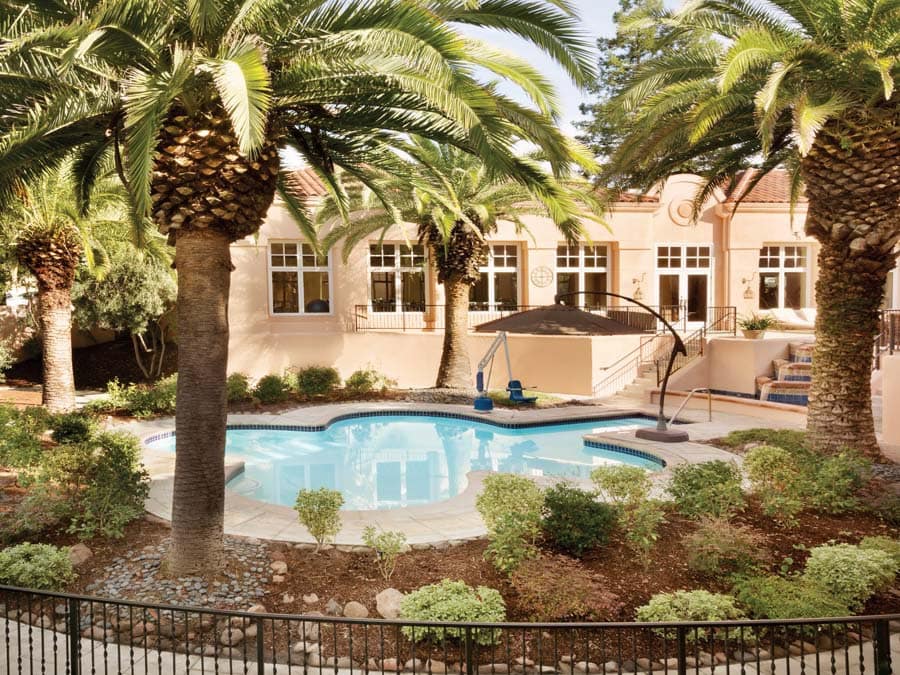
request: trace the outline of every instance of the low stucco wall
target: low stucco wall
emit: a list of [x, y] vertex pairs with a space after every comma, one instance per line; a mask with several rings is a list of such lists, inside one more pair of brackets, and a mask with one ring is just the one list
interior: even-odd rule
[[[230, 340], [229, 368], [230, 372], [243, 372], [255, 379], [269, 373], [280, 373], [291, 367], [314, 365], [333, 365], [344, 378], [357, 369], [371, 366], [393, 379], [402, 387], [433, 387], [440, 358], [443, 337], [441, 333], [409, 333], [387, 332], [318, 334], [261, 333], [233, 331]], [[602, 337], [509, 335], [509, 343], [513, 375], [527, 387], [543, 391], [575, 395], [591, 395], [594, 377], [599, 368], [637, 346], [640, 336], [618, 336]], [[473, 383], [478, 363], [494, 339], [494, 334], [469, 334], [468, 341]], [[502, 349], [496, 353], [490, 384], [492, 388], [505, 388], [508, 377]]]
[[714, 338], [707, 342], [704, 357], [673, 375], [670, 382], [670, 389], [688, 390], [698, 387], [707, 387], [713, 390], [751, 395], [755, 395], [757, 375], [771, 374], [773, 359], [788, 358], [790, 343], [804, 340], [780, 338], [757, 340], [738, 338]]
[[900, 415], [894, 414], [896, 411], [900, 411], [900, 353], [895, 355], [882, 357], [882, 402], [883, 406], [882, 441], [886, 444], [900, 446]]

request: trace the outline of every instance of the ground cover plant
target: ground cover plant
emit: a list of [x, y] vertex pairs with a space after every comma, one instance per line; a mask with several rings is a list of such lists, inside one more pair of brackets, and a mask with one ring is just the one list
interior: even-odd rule
[[[497, 590], [483, 586], [474, 588], [461, 581], [445, 579], [438, 583], [421, 587], [406, 595], [401, 602], [400, 613], [403, 618], [420, 621], [447, 622], [503, 622], [506, 618], [506, 608], [503, 598]], [[403, 632], [407, 638], [422, 640], [430, 638], [441, 640], [446, 636], [460, 638], [463, 633], [463, 629], [448, 628], [404, 627]], [[499, 632], [491, 629], [477, 629], [471, 632], [475, 642], [482, 645], [493, 645], [499, 636]]]

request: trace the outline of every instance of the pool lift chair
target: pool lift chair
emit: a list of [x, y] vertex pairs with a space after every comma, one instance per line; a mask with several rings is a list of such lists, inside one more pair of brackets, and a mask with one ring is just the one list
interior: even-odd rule
[[[474, 410], [481, 412], [487, 412], [493, 410], [493, 402], [487, 393], [487, 386], [490, 381], [494, 358], [498, 350], [503, 346], [507, 368], [508, 378], [508, 385], [506, 389], [509, 393], [509, 400], [513, 403], [528, 405], [535, 404], [537, 397], [524, 396], [524, 389], [521, 381], [513, 378], [507, 336], [506, 332], [500, 330], [491, 345], [479, 363], [476, 378], [476, 387], [478, 394], [474, 401]], [[485, 379], [484, 372], [485, 368], [488, 368], [488, 375]]]

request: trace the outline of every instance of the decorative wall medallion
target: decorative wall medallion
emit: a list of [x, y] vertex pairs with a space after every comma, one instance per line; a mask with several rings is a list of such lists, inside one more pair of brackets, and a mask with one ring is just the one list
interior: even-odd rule
[[670, 203], [669, 208], [669, 214], [674, 223], [680, 226], [687, 226], [691, 224], [693, 205], [691, 201], [687, 200], [681, 200], [683, 201]]
[[530, 276], [531, 283], [536, 287], [541, 288], [545, 288], [551, 285], [554, 279], [554, 273], [548, 266], [538, 266], [531, 271]]

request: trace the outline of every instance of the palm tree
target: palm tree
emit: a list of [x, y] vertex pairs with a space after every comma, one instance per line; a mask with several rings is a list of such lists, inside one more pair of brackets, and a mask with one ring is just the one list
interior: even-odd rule
[[873, 347], [886, 276], [895, 265], [900, 226], [900, 103], [894, 82], [900, 74], [900, 4], [881, 0], [767, 0], [753, 4], [740, 0], [692, 0], [676, 13], [655, 18], [670, 22], [676, 35], [685, 32], [711, 32], [716, 38], [700, 49], [664, 55], [643, 66], [617, 102], [622, 110], [636, 112], [636, 125], [613, 158], [605, 180], [623, 185], [632, 180], [647, 184], [664, 178], [670, 167], [713, 152], [715, 159], [695, 200], [698, 207], [716, 188], [727, 184], [739, 169], [758, 163], [757, 181], [779, 165], [789, 169], [795, 200], [804, 186], [809, 202], [805, 231], [820, 242], [815, 355], [807, 427], [810, 440], [822, 453], [850, 447], [878, 456], [869, 392]]
[[[489, 251], [485, 238], [496, 230], [498, 220], [508, 220], [521, 229], [527, 229], [521, 217], [527, 214], [550, 215], [567, 239], [576, 240], [583, 232], [580, 218], [598, 220], [594, 214], [599, 208], [586, 181], [547, 179], [557, 188], [551, 193], [536, 193], [507, 177], [493, 175], [480, 159], [455, 147], [413, 137], [405, 152], [412, 160], [394, 175], [385, 175], [380, 187], [392, 196], [392, 205], [403, 221], [416, 224], [418, 241], [426, 246], [445, 291], [445, 328], [441, 358], [435, 386], [441, 388], [472, 388], [472, 373], [466, 341], [471, 288], [480, 280], [480, 267], [486, 263]], [[333, 229], [325, 239], [326, 247], [344, 239], [346, 255], [362, 238], [396, 224], [396, 213], [373, 207], [371, 192], [357, 184], [350, 205], [352, 211], [362, 214]], [[327, 199], [317, 214], [318, 223], [324, 223], [338, 216], [340, 211], [334, 200]]]
[[75, 392], [72, 362], [72, 305], [71, 292], [77, 270], [84, 262], [91, 273], [102, 275], [106, 255], [101, 240], [103, 231], [120, 226], [127, 213], [127, 200], [121, 187], [107, 178], [93, 185], [90, 209], [81, 210], [74, 197], [72, 166], [67, 162], [56, 171], [45, 173], [29, 185], [21, 186], [18, 195], [2, 216], [6, 230], [15, 233], [12, 244], [18, 263], [35, 277], [37, 285], [37, 318], [42, 347], [43, 386], [42, 402], [51, 412], [69, 410], [75, 406]]
[[[224, 465], [230, 243], [257, 232], [279, 184], [279, 149], [289, 146], [299, 152], [336, 194], [334, 171], [338, 167], [368, 184], [388, 204], [388, 197], [370, 180], [371, 168], [397, 161], [394, 148], [404, 133], [418, 133], [480, 155], [492, 171], [512, 176], [535, 191], [554, 190], [534, 163], [518, 157], [511, 150], [518, 139], [537, 144], [557, 172], [575, 160], [591, 164], [554, 126], [558, 104], [546, 79], [524, 62], [460, 32], [461, 25], [482, 26], [517, 35], [557, 60], [580, 85], [591, 81], [589, 52], [577, 32], [578, 20], [566, 0], [494, 0], [475, 4], [466, 0], [254, 0], [126, 2], [59, 0], [55, 2], [5, 3], [0, 10], [3, 48], [0, 58], [0, 201], [10, 195], [13, 178], [38, 174], [76, 148], [85, 183], [90, 183], [95, 159], [112, 152], [131, 197], [135, 221], [151, 218], [174, 246], [178, 285], [179, 368], [172, 547], [168, 567], [174, 575], [218, 569], [223, 561]], [[496, 82], [483, 83], [475, 75], [486, 71], [526, 92], [533, 105], [521, 105], [500, 92]], [[313, 227], [301, 204], [283, 195], [304, 230]]]

